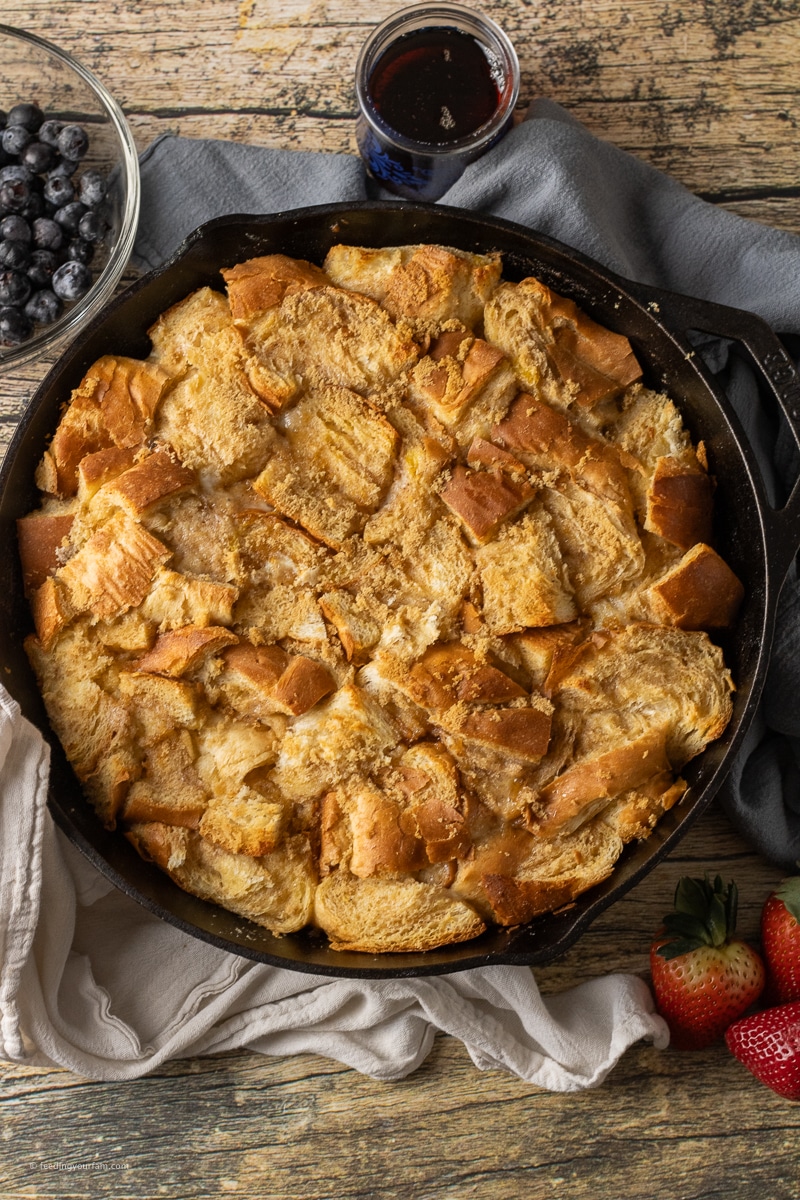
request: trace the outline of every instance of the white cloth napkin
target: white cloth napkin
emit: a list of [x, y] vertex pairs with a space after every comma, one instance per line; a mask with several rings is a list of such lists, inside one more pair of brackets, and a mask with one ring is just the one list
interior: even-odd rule
[[119, 1081], [143, 1076], [167, 1060], [242, 1048], [273, 1055], [312, 1052], [332, 1058], [378, 1080], [398, 1080], [416, 1069], [429, 1053], [437, 1030], [461, 1039], [479, 1069], [505, 1069], [540, 1087], [563, 1092], [599, 1085], [626, 1049], [644, 1037], [664, 1048], [669, 1036], [643, 980], [630, 975], [610, 975], [543, 999], [528, 968], [490, 967], [440, 977], [366, 981], [322, 977], [262, 965], [216, 949], [160, 921], [116, 889], [79, 854], [55, 826], [46, 807], [49, 751], [38, 731], [21, 715], [17, 704], [0, 685], [0, 1053], [9, 1060], [56, 1064], [91, 1079]]

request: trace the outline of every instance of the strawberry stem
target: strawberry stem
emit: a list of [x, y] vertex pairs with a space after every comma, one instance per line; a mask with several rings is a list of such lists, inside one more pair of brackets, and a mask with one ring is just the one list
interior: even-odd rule
[[705, 946], [722, 947], [732, 938], [735, 931], [738, 909], [738, 890], [734, 881], [726, 885], [720, 875], [716, 876], [712, 884], [707, 874], [703, 879], [682, 877], [676, 886], [674, 911], [664, 917], [663, 926], [667, 937], [657, 951], [666, 961]]
[[800, 924], [800, 876], [792, 876], [783, 880], [775, 890], [775, 894], [783, 903], [786, 908], [796, 921]]

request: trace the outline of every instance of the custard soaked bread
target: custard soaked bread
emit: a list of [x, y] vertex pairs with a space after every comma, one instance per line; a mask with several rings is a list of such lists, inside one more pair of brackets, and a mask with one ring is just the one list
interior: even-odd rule
[[36, 631], [26, 643], [54, 727], [97, 815], [187, 890], [280, 934], [316, 925], [336, 948], [374, 953], [421, 950], [474, 938], [490, 925], [516, 925], [567, 904], [611, 874], [626, 842], [644, 838], [686, 789], [680, 770], [726, 728], [733, 684], [713, 635], [735, 621], [742, 585], [712, 545], [713, 486], [702, 445], [693, 445], [675, 403], [645, 387], [632, 347], [536, 280], [503, 281], [499, 257], [425, 245], [374, 249], [335, 245], [322, 266], [269, 254], [223, 270], [226, 292], [203, 287], [164, 313], [151, 330], [152, 352], [145, 362], [108, 354], [93, 365], [73, 395], [37, 473], [42, 505], [19, 522], [19, 545]]

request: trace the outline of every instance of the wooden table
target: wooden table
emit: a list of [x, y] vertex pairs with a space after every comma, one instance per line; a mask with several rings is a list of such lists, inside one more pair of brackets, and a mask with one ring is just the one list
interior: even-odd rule
[[[382, 1196], [408, 1200], [544, 1200], [711, 1199], [800, 1199], [800, 1111], [759, 1085], [720, 1047], [689, 1055], [640, 1045], [631, 1050], [599, 1090], [567, 1096], [546, 1093], [505, 1074], [477, 1072], [460, 1043], [442, 1036], [422, 1069], [401, 1084], [379, 1084], [318, 1056], [272, 1059], [246, 1054], [178, 1062], [141, 1081], [116, 1085], [90, 1082], [64, 1071], [9, 1065], [0, 1068], [0, 1193], [1, 1197], [268, 1197], [275, 1200], [354, 1200]], [[705, 198], [738, 213], [799, 233], [800, 0], [601, 0], [497, 0], [487, 7], [513, 38], [521, 60], [523, 101], [542, 93], [560, 102], [595, 132], [670, 173]], [[275, 147], [354, 151], [352, 64], [370, 26], [399, 7], [395, 0], [279, 0], [5, 0], [3, 20], [55, 40], [94, 70], [123, 104], [140, 149], [162, 131], [245, 140]], [[737, 878], [742, 895], [741, 930], [755, 937], [760, 906], [780, 872], [754, 854], [714, 809], [697, 824], [674, 854], [600, 919], [565, 958], [536, 974], [547, 993], [611, 970], [646, 972], [646, 946], [681, 873], [722, 872]], [[0, 378], [0, 429], [5, 440], [45, 369], [41, 363]], [[106, 1164], [107, 1170], [42, 1172], [42, 1161]]]

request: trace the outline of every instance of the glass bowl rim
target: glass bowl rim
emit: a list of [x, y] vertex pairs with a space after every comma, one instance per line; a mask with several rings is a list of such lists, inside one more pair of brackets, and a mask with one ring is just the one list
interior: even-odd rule
[[86, 67], [66, 51], [36, 34], [0, 22], [0, 38], [7, 37], [31, 44], [62, 62], [81, 79], [98, 100], [103, 113], [116, 133], [120, 149], [120, 168], [125, 188], [124, 201], [118, 237], [100, 274], [84, 297], [55, 322], [17, 347], [0, 347], [0, 373], [29, 361], [76, 334], [85, 323], [100, 310], [113, 293], [132, 251], [136, 233], [140, 203], [140, 179], [138, 155], [131, 130], [119, 104], [101, 81]]

